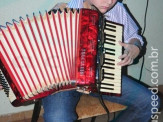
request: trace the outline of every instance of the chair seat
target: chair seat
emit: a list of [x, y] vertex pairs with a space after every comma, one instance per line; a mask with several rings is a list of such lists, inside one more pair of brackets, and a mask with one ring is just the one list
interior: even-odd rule
[[[79, 120], [83, 119], [97, 116], [101, 115], [106, 114], [105, 110], [104, 110], [99, 101], [98, 98], [96, 98], [85, 94], [83, 95], [82, 95], [77, 105], [76, 110], [76, 111], [78, 115], [78, 120]], [[34, 110], [33, 109], [32, 121], [30, 122], [37, 122], [38, 119], [40, 115], [42, 116], [44, 111], [43, 110], [42, 108], [41, 110], [41, 100], [39, 100], [39, 101], [35, 103]], [[110, 112], [111, 113], [123, 110], [127, 108], [126, 106], [119, 104], [107, 101], [104, 101]]]
[[[102, 106], [101, 105], [98, 99], [98, 98], [93, 97], [88, 95], [82, 95], [78, 104], [77, 103], [76, 111], [78, 115], [78, 119], [81, 120], [79, 119], [83, 119], [87, 118], [101, 115], [106, 114], [106, 112]], [[104, 101], [109, 110], [110, 114], [111, 113], [123, 110], [127, 108], [126, 106], [119, 104], [107, 101]]]

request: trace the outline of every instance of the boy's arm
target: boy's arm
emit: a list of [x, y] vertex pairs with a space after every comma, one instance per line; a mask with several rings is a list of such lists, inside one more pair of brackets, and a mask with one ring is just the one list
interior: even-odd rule
[[132, 64], [134, 60], [139, 54], [141, 50], [141, 46], [143, 46], [144, 42], [143, 43], [143, 39], [141, 35], [139, 35], [139, 28], [131, 16], [130, 16], [125, 8], [121, 3], [119, 7], [115, 8], [115, 13], [117, 9], [121, 9], [121, 12], [119, 12], [119, 16], [121, 21], [124, 26], [124, 43], [120, 42], [120, 45], [124, 47], [125, 51], [124, 50], [124, 54], [122, 54], [119, 58], [123, 60], [119, 62], [118, 65], [124, 66]]

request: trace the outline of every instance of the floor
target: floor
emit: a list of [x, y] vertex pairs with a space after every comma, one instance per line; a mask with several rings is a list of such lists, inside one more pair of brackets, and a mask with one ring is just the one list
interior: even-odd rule
[[[103, 116], [98, 116], [95, 121], [96, 122], [107, 122], [107, 116], [105, 115], [101, 115]], [[160, 113], [162, 113], [159, 117], [159, 120], [154, 122], [163, 122], [163, 115], [163, 111]], [[80, 122], [91, 122], [91, 118], [87, 118], [89, 119], [84, 119]], [[19, 121], [14, 121], [17, 122], [31, 122], [31, 120], [29, 119], [25, 119], [27, 120]], [[38, 121], [39, 122], [44, 122], [42, 117], [40, 117]], [[114, 115], [111, 115], [111, 120], [113, 116]], [[125, 121], [124, 120], [124, 122], [125, 122]]]
[[[98, 116], [95, 121], [96, 122], [106, 122], [107, 118], [107, 116], [105, 115], [101, 115], [103, 116]], [[27, 119], [19, 121], [13, 121], [16, 122], [31, 122], [31, 119]], [[84, 119], [80, 122], [91, 122], [91, 118], [87, 118], [89, 119]], [[38, 122], [44, 122], [44, 121], [42, 117], [39, 117]], [[111, 115], [111, 117], [112, 117], [112, 116]]]

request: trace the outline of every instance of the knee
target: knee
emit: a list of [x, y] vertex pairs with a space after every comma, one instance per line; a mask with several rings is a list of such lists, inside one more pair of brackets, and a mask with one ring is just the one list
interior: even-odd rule
[[148, 88], [145, 88], [141, 87], [143, 88], [139, 89], [140, 90], [136, 92], [138, 93], [136, 93], [132, 96], [131, 101], [130, 101], [128, 106], [134, 107], [135, 108], [141, 111], [143, 110], [144, 111], [149, 111], [150, 113], [152, 106], [152, 95], [153, 95]]
[[79, 94], [74, 91], [64, 91], [66, 92], [61, 92], [47, 97], [42, 100], [44, 111], [44, 115], [43, 115], [45, 122], [72, 122], [77, 119], [76, 111], [75, 110], [76, 105], [80, 97], [80, 94]]

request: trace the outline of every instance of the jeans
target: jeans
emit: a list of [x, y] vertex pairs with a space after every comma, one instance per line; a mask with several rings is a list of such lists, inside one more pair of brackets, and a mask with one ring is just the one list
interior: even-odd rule
[[[150, 120], [151, 116], [151, 109], [152, 107], [151, 102], [151, 98], [152, 94], [150, 90], [137, 82], [123, 75], [122, 80], [122, 97], [103, 95], [103, 98], [110, 101], [122, 104], [127, 106], [127, 109], [122, 112], [121, 113], [116, 119], [116, 122], [147, 122]], [[42, 100], [44, 111], [44, 115], [43, 115], [45, 122], [73, 122], [77, 119], [77, 115], [75, 109], [78, 102], [82, 93], [80, 93], [74, 90], [69, 90], [71, 91], [65, 91], [54, 94], [44, 98]], [[96, 97], [97, 95], [98, 94], [92, 93], [89, 95]], [[156, 106], [159, 107], [159, 106], [160, 105]], [[160, 101], [159, 99], [158, 102]]]

